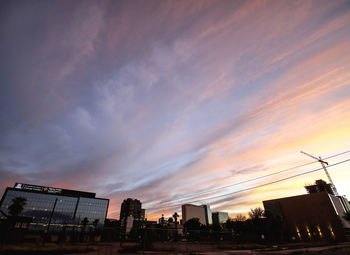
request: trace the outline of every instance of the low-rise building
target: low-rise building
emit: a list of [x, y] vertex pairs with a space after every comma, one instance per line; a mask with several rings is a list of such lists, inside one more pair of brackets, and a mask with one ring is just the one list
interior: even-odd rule
[[95, 193], [36, 185], [18, 183], [12, 188], [8, 186], [0, 202], [0, 210], [9, 215], [9, 209], [15, 198], [24, 198], [25, 201], [23, 209], [18, 216], [25, 217], [29, 217], [31, 220], [27, 230], [44, 231], [59, 231], [63, 228], [69, 231], [71, 229], [78, 229], [82, 227], [82, 222], [85, 221], [87, 225], [91, 225], [92, 228], [95, 223], [99, 226], [103, 225], [107, 214], [109, 199], [97, 198]]
[[341, 199], [326, 192], [317, 192], [309, 194], [263, 201], [265, 212], [268, 217], [273, 217], [282, 219], [288, 231], [288, 234], [291, 239], [307, 241], [310, 240], [330, 240], [345, 241], [345, 235], [344, 228], [349, 228], [350, 224], [343, 217], [346, 211], [342, 203]]

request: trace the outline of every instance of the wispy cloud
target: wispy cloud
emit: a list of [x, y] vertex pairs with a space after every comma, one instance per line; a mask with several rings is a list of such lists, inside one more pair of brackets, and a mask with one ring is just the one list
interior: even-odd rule
[[[152, 1], [94, 1], [13, 3], [3, 4], [0, 26], [2, 92], [0, 96], [0, 187], [11, 186], [17, 181], [94, 191], [111, 199], [109, 215], [117, 218], [123, 198], [132, 197], [140, 199], [149, 210], [149, 218], [155, 218], [162, 212], [171, 215], [174, 210], [180, 210], [180, 203], [195, 201], [211, 203], [214, 210], [226, 210], [232, 215], [260, 205], [263, 199], [303, 193], [303, 184], [325, 176], [320, 173], [311, 174], [282, 183], [241, 193], [237, 192], [259, 184], [278, 179], [278, 176], [238, 185], [233, 184], [307, 162], [298, 152], [302, 150], [321, 155], [330, 155], [348, 149], [349, 132], [350, 60], [348, 52], [350, 45], [350, 7], [347, 1], [296, 1], [290, 2], [268, 1]], [[350, 177], [343, 166], [331, 173], [342, 194], [350, 194], [344, 179]], [[307, 171], [303, 168], [295, 171]]]

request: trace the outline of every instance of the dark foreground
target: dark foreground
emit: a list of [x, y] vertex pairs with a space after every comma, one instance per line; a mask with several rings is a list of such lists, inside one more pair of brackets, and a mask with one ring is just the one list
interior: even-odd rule
[[350, 242], [347, 243], [333, 244], [332, 245], [323, 243], [315, 244], [286, 244], [282, 246], [272, 245], [250, 244], [239, 245], [225, 244], [183, 243], [155, 243], [151, 251], [146, 251], [136, 244], [132, 243], [111, 243], [89, 244], [70, 244], [58, 245], [54, 244], [38, 245], [31, 244], [13, 245], [6, 245], [0, 246], [0, 255], [63, 255], [67, 254], [76, 255], [111, 255], [122, 254], [126, 255], [141, 254], [162, 254], [185, 255], [241, 255], [250, 254], [261, 255], [272, 254], [276, 255], [289, 254], [295, 255], [300, 254], [314, 255], [318, 254], [325, 255], [350, 255]]

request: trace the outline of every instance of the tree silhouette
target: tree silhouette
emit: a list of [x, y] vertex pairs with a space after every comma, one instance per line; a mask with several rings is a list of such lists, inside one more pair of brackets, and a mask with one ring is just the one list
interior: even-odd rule
[[177, 222], [177, 220], [179, 216], [176, 211], [173, 215], [173, 217], [176, 224]]
[[251, 209], [249, 213], [248, 212], [250, 219], [247, 221], [250, 234], [250, 238], [252, 238], [252, 240], [256, 241], [265, 239], [266, 231], [264, 217], [264, 211], [262, 208], [258, 207], [257, 208]]
[[251, 209], [249, 213], [249, 217], [253, 220], [255, 220], [263, 218], [264, 214], [264, 210], [262, 208], [258, 207], [257, 208]]
[[86, 217], [82, 220], [83, 230], [84, 232], [86, 228], [86, 227], [89, 222], [88, 218]]
[[242, 222], [246, 220], [246, 217], [244, 215], [240, 214], [236, 215], [236, 216], [233, 220], [237, 222], [238, 220], [238, 222]]
[[24, 207], [26, 204], [26, 198], [22, 197], [16, 197], [12, 200], [12, 204], [8, 207], [8, 211], [10, 216], [17, 216], [23, 211]]
[[226, 225], [227, 229], [231, 229], [236, 237], [237, 238], [240, 240], [244, 240], [244, 236], [247, 231], [247, 222], [246, 217], [241, 214], [237, 214], [235, 218], [227, 220]]
[[187, 234], [189, 239], [198, 240], [200, 235], [201, 224], [199, 220], [199, 218], [192, 218], [187, 221], [186, 221], [184, 225], [184, 229], [186, 233]]
[[178, 222], [177, 219], [179, 216], [176, 211], [173, 215], [173, 216], [175, 223], [175, 239], [177, 242], [177, 233], [178, 235], [177, 230], [177, 226]]
[[97, 226], [99, 222], [99, 219], [95, 219], [92, 224], [93, 224], [95, 231], [97, 228]]
[[185, 222], [184, 227], [188, 230], [199, 230], [201, 226], [201, 224], [199, 220], [199, 218], [193, 218], [189, 219], [189, 220]]

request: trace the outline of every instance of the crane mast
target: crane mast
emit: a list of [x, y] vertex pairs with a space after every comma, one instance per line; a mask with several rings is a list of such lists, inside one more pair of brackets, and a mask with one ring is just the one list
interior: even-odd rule
[[332, 185], [334, 190], [334, 192], [336, 196], [340, 196], [339, 195], [331, 177], [326, 167], [327, 164], [328, 166], [328, 162], [327, 162], [323, 160], [322, 160], [320, 156], [318, 158], [305, 152], [301, 151], [300, 152], [318, 161], [322, 165], [323, 169], [326, 174], [329, 181]]

